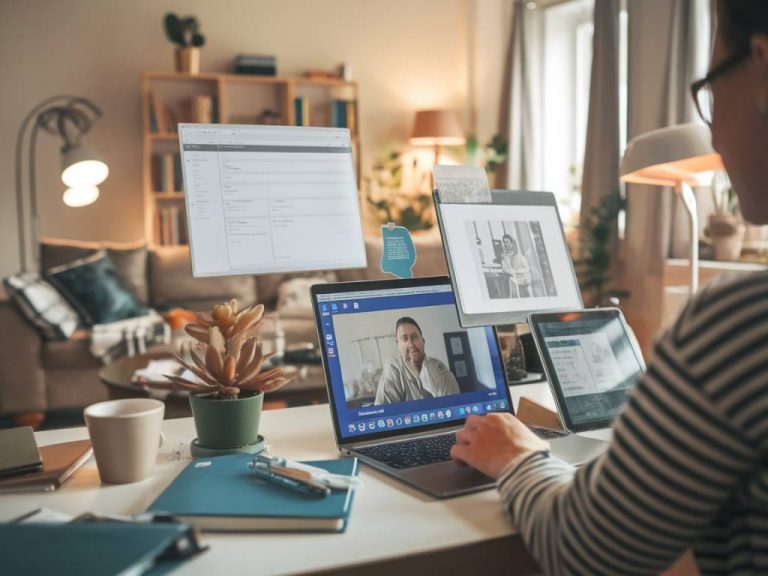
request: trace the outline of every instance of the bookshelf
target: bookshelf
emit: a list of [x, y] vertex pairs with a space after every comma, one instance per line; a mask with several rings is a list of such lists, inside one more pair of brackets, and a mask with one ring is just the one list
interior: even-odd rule
[[174, 125], [179, 122], [207, 122], [231, 124], [270, 124], [330, 127], [337, 126], [349, 128], [352, 134], [353, 152], [359, 188], [361, 179], [361, 167], [357, 84], [338, 79], [294, 77], [260, 76], [218, 73], [187, 74], [170, 72], [144, 72], [141, 79], [142, 125], [143, 154], [142, 159], [142, 182], [145, 211], [145, 235], [150, 244], [186, 244], [188, 240], [183, 189], [181, 184], [178, 136]]

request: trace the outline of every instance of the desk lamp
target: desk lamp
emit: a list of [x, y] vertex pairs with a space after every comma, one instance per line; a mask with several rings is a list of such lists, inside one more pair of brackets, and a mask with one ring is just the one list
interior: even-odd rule
[[81, 144], [82, 138], [102, 115], [101, 110], [86, 98], [71, 96], [54, 96], [43, 101], [32, 109], [24, 119], [17, 135], [15, 172], [21, 270], [27, 271], [25, 220], [24, 215], [24, 189], [22, 179], [22, 157], [25, 136], [30, 125], [28, 157], [28, 186], [31, 236], [34, 249], [33, 260], [36, 269], [39, 260], [37, 198], [35, 165], [37, 136], [40, 129], [62, 139], [62, 168], [61, 177], [67, 188], [63, 195], [63, 202], [70, 207], [81, 207], [93, 203], [99, 196], [98, 186], [107, 178], [109, 171], [107, 165], [95, 151]]
[[456, 146], [464, 144], [465, 140], [463, 131], [457, 115], [454, 111], [444, 110], [423, 110], [417, 112], [410, 140], [411, 145], [418, 145], [433, 146], [435, 155], [434, 164], [438, 165], [440, 146]]
[[711, 146], [711, 135], [709, 129], [703, 125], [690, 123], [673, 126], [652, 131], [634, 138], [628, 145], [622, 161], [620, 173], [622, 181], [630, 183], [673, 187], [682, 200], [688, 214], [690, 225], [690, 262], [691, 272], [689, 292], [692, 296], [698, 290], [699, 276], [699, 252], [698, 248], [699, 234], [699, 224], [695, 197], [690, 186], [700, 184], [703, 173], [724, 169], [721, 159]]

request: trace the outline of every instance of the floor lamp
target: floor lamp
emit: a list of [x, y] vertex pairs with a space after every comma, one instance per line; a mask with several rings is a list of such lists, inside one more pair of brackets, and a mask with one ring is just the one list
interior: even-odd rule
[[465, 144], [465, 138], [457, 115], [454, 111], [446, 110], [423, 110], [416, 113], [413, 130], [409, 142], [413, 145], [433, 146], [435, 156], [433, 164], [437, 165], [439, 161], [440, 146], [456, 146]]
[[67, 188], [63, 195], [64, 204], [73, 207], [85, 206], [95, 202], [99, 195], [98, 185], [108, 177], [108, 167], [97, 152], [83, 145], [82, 138], [102, 115], [101, 110], [89, 100], [81, 97], [62, 95], [46, 99], [32, 109], [23, 120], [17, 136], [15, 156], [15, 176], [18, 222], [20, 260], [22, 271], [28, 271], [26, 248], [26, 230], [24, 214], [25, 199], [23, 180], [23, 157], [24, 139], [28, 137], [27, 165], [28, 169], [28, 195], [30, 231], [33, 248], [33, 270], [39, 270], [38, 206], [36, 187], [36, 147], [38, 132], [42, 130], [61, 139], [62, 172], [60, 177]]
[[688, 214], [690, 225], [690, 264], [691, 270], [689, 291], [692, 296], [698, 290], [699, 278], [699, 224], [695, 197], [691, 187], [700, 183], [702, 173], [723, 169], [721, 158], [711, 146], [711, 134], [706, 126], [698, 124], [682, 124], [649, 132], [635, 138], [628, 144], [621, 166], [621, 180], [630, 183], [673, 187], [682, 200]]

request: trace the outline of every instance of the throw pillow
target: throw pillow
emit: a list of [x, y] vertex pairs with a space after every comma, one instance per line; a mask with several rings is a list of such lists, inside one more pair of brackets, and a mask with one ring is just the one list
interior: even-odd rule
[[100, 251], [93, 255], [47, 271], [46, 276], [49, 280], [69, 301], [78, 312], [84, 325], [89, 326], [117, 321], [145, 314], [148, 310], [140, 305], [135, 296], [124, 284], [111, 261], [104, 251]]
[[38, 274], [30, 272], [12, 276], [3, 280], [6, 290], [25, 318], [36, 328], [43, 338], [50, 340], [66, 340], [70, 338], [78, 326], [78, 314], [55, 288]]
[[280, 284], [278, 290], [277, 311], [280, 318], [313, 318], [313, 313], [310, 289], [313, 284], [323, 284], [328, 282], [324, 276], [313, 276], [311, 277], [302, 277], [289, 279]]

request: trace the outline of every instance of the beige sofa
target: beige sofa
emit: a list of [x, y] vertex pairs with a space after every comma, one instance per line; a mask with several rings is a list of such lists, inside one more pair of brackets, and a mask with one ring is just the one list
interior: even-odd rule
[[[102, 365], [90, 352], [90, 335], [88, 330], [79, 330], [67, 341], [47, 341], [23, 318], [12, 302], [0, 294], [0, 415], [10, 416], [18, 423], [39, 424], [47, 411], [65, 408], [79, 408], [107, 398], [106, 389], [98, 380], [98, 372]], [[182, 247], [105, 246], [122, 278], [142, 303], [162, 311], [175, 307], [202, 310], [233, 297], [243, 304], [262, 302], [270, 311], [278, 310], [287, 345], [303, 342], [317, 342], [314, 320], [307, 308], [287, 305], [281, 310], [277, 295], [297, 289], [306, 291], [313, 280], [294, 281], [302, 277], [317, 278], [317, 272], [298, 275], [279, 274], [192, 279], [188, 248]], [[446, 275], [446, 264], [439, 237], [428, 235], [414, 238], [418, 256], [414, 271], [415, 276]], [[46, 269], [91, 255], [103, 245], [55, 241], [44, 241], [41, 252], [41, 268]], [[366, 249], [369, 265], [367, 269], [335, 271], [324, 278], [341, 281], [392, 278], [380, 271], [381, 241], [377, 237], [366, 240]]]

